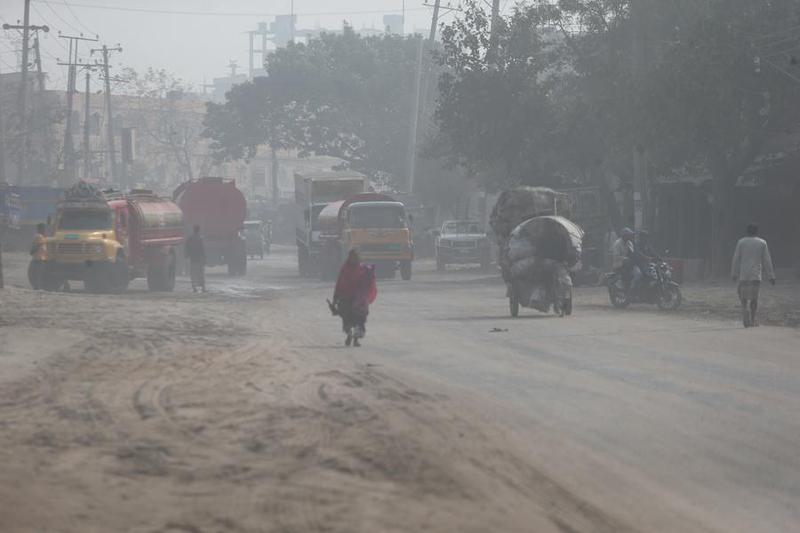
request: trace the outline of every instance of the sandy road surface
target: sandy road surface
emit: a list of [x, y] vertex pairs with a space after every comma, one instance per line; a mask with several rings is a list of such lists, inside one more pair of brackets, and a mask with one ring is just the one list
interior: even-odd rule
[[[322, 302], [329, 289], [319, 282], [296, 280], [287, 249], [266, 261], [252, 263], [247, 280], [211, 275], [212, 294], [191, 295], [183, 283], [173, 295], [150, 295], [136, 282], [128, 295], [42, 294], [14, 287], [0, 293], [0, 531], [608, 531], [796, 531], [800, 522], [800, 364], [798, 331], [765, 327], [744, 332], [732, 322], [693, 321], [644, 309], [622, 313], [608, 309], [591, 292], [569, 320], [531, 314], [510, 321], [500, 285], [471, 270], [441, 274], [426, 269], [411, 282], [383, 282], [365, 348], [347, 350]], [[10, 256], [6, 283], [22, 286], [23, 258]]]

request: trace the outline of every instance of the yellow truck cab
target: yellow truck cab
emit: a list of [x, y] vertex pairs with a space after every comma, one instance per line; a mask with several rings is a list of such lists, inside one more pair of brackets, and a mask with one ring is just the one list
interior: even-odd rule
[[183, 227], [181, 211], [171, 200], [159, 197], [150, 191], [136, 190], [126, 194], [116, 191], [100, 191], [89, 183], [81, 182], [65, 192], [64, 199], [59, 203], [52, 235], [47, 241], [47, 262], [43, 283], [45, 289], [56, 290], [69, 280], [83, 281], [86, 289], [92, 292], [123, 292], [133, 278], [146, 276], [149, 290], [168, 291], [174, 287], [176, 253], [183, 239]]
[[366, 193], [352, 197], [347, 200], [330, 204], [323, 209], [319, 216], [320, 230], [320, 238], [323, 243], [323, 278], [334, 278], [350, 249], [358, 250], [363, 262], [375, 264], [379, 277], [393, 277], [398, 269], [404, 280], [411, 280], [414, 252], [409, 223], [404, 204], [386, 195], [374, 193]]

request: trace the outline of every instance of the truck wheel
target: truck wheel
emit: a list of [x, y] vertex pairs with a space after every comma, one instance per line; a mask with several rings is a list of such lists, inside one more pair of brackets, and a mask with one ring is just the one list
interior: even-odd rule
[[164, 290], [167, 292], [172, 292], [175, 286], [177, 271], [177, 261], [174, 253], [171, 253], [167, 267], [167, 273], [165, 281], [165, 285]]
[[42, 276], [42, 289], [50, 292], [57, 291], [67, 282], [63, 277], [48, 266], [46, 266]]
[[124, 292], [128, 287], [130, 279], [130, 275], [127, 261], [124, 256], [119, 256], [113, 265], [108, 265], [108, 271], [109, 291], [116, 294]]
[[246, 275], [247, 269], [247, 259], [246, 255], [237, 259], [231, 260], [227, 265], [228, 271], [229, 276], [242, 276]]
[[32, 289], [36, 290], [43, 289], [46, 265], [44, 262], [31, 260], [28, 267], [27, 274], [29, 283]]
[[412, 276], [412, 261], [405, 261], [401, 263], [400, 271], [401, 273], [401, 278], [405, 281], [411, 280]]

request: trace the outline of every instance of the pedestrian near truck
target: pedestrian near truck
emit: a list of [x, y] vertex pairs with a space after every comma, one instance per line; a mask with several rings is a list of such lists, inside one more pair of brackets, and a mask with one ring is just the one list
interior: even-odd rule
[[193, 228], [193, 234], [185, 241], [185, 257], [189, 260], [190, 266], [190, 278], [193, 292], [206, 291], [204, 271], [206, 260], [204, 242], [200, 232], [200, 226], [195, 224]]
[[756, 224], [749, 224], [747, 228], [747, 235], [738, 241], [732, 261], [731, 275], [734, 282], [738, 281], [738, 294], [741, 303], [743, 324], [745, 328], [758, 327], [757, 313], [760, 288], [762, 278], [766, 277], [773, 286], [776, 280], [772, 262], [767, 242], [758, 236], [759, 229]]
[[37, 232], [30, 250], [31, 260], [29, 267], [29, 282], [34, 290], [39, 290], [43, 288], [47, 256], [47, 227], [44, 223], [39, 223], [36, 228]]

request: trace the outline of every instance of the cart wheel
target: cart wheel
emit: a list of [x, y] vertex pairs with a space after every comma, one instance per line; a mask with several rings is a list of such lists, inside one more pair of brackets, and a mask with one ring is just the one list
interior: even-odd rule
[[518, 317], [519, 313], [519, 306], [520, 308], [519, 300], [516, 294], [512, 294], [509, 298], [510, 312], [511, 316], [514, 318]]

